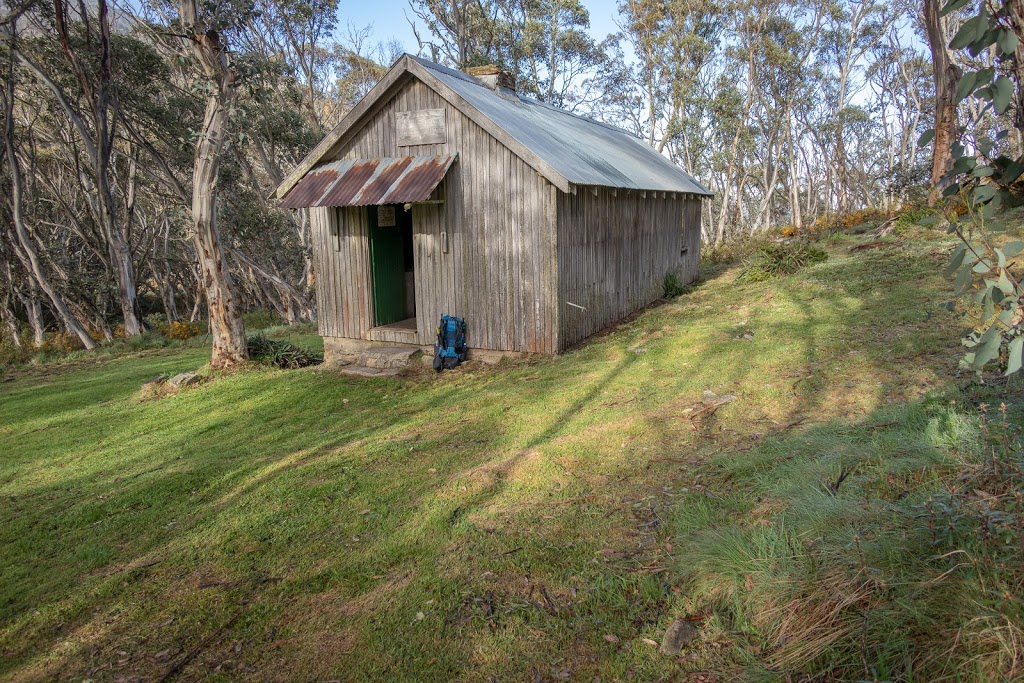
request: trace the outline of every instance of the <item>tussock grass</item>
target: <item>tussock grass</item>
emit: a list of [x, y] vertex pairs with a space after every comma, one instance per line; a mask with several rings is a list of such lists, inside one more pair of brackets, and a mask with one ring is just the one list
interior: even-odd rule
[[[714, 461], [716, 476], [741, 492], [728, 498], [678, 506], [673, 523], [688, 561], [680, 566], [694, 602], [708, 606], [744, 635], [740, 642], [761, 654], [757, 661], [764, 673], [778, 671], [844, 680], [1012, 680], [1022, 672], [1020, 592], [1024, 575], [1019, 496], [1024, 489], [1019, 466], [1009, 475], [1008, 462], [1021, 460], [1020, 445], [992, 439], [973, 406], [935, 398], [876, 412], [857, 424], [815, 426], [802, 435], [770, 440], [748, 453], [727, 453]], [[974, 488], [1003, 492], [1005, 511], [943, 538], [943, 521], [935, 522], [936, 494], [954, 499], [945, 506], [961, 525], [965, 477], [976, 480], [991, 447], [1006, 448], [1003, 477], [995, 477], [990, 464], [987, 478]], [[1012, 513], [1010, 534], [996, 537], [992, 544], [978, 542], [986, 527]], [[998, 557], [985, 564], [979, 559], [994, 552]], [[1003, 595], [990, 593], [997, 584], [1004, 587]]]
[[828, 257], [827, 252], [806, 242], [791, 241], [765, 244], [754, 251], [744, 262], [744, 267], [737, 276], [737, 281], [757, 283], [792, 274], [811, 265], [825, 261]]

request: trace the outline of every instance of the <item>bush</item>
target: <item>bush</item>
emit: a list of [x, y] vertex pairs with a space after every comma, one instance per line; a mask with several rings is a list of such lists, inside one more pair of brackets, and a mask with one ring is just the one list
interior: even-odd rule
[[686, 287], [675, 273], [670, 272], [665, 275], [663, 283], [664, 298], [675, 298], [686, 292]]
[[284, 322], [279, 315], [271, 311], [261, 309], [243, 314], [243, 320], [245, 328], [249, 330], [262, 330], [283, 324]]
[[81, 341], [75, 334], [65, 331], [59, 331], [46, 336], [42, 344], [39, 345], [38, 351], [45, 353], [56, 353], [58, 354], [69, 353], [83, 348]]
[[202, 334], [202, 328], [198, 324], [189, 322], [179, 321], [169, 323], [156, 326], [156, 330], [167, 339], [178, 340], [187, 340]]
[[785, 242], [764, 245], [758, 249], [745, 261], [745, 266], [736, 279], [740, 282], [759, 282], [774, 278], [792, 274], [810, 265], [825, 261], [828, 257], [826, 252], [811, 246], [805, 242]]
[[323, 355], [309, 352], [295, 345], [282, 341], [268, 339], [264, 334], [258, 333], [247, 338], [248, 352], [251, 360], [263, 364], [285, 369], [294, 369], [323, 363]]

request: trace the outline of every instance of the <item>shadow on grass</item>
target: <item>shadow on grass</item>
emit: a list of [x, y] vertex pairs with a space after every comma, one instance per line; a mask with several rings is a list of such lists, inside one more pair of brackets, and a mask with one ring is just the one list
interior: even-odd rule
[[[3, 466], [0, 583], [0, 672], [28, 679], [91, 671], [157, 674], [168, 665], [156, 652], [185, 653], [241, 609], [247, 615], [223, 634], [222, 641], [246, 643], [247, 677], [259, 678], [277, 658], [328, 675], [344, 668], [370, 678], [389, 670], [398, 676], [441, 679], [503, 671], [526, 675], [561, 651], [581, 669], [625, 671], [636, 659], [601, 640], [602, 614], [623, 620], [618, 630], [653, 628], [673, 596], [662, 580], [632, 573], [655, 555], [642, 545], [664, 533], [656, 523], [670, 499], [632, 505], [684, 472], [658, 459], [713, 455], [791, 428], [797, 418], [831, 419], [866, 413], [907, 386], [913, 373], [940, 378], [945, 363], [927, 356], [912, 372], [892, 365], [914, 357], [914, 343], [941, 350], [953, 335], [927, 316], [941, 292], [921, 259], [878, 251], [866, 259], [834, 261], [768, 286], [733, 285], [727, 273], [556, 360], [423, 382], [345, 380], [318, 373], [243, 373], [170, 399], [140, 404], [130, 397], [140, 381], [179, 362], [176, 356], [73, 371], [49, 387], [19, 385], [0, 404], [7, 423], [0, 439], [18, 439], [19, 456]], [[505, 614], [497, 631], [482, 617], [435, 636], [407, 633], [418, 612], [449, 614], [490, 591]], [[553, 605], [579, 604], [575, 609], [535, 609], [542, 597], [479, 583], [484, 570], [547, 585]], [[707, 388], [741, 397], [692, 429], [688, 412]], [[304, 649], [321, 635], [338, 632], [346, 646], [314, 656]], [[569, 598], [584, 575], [601, 589]], [[536, 622], [555, 629], [543, 643], [528, 631]], [[594, 565], [594, 555], [605, 548], [627, 556]], [[580, 504], [544, 506], [574, 497], [595, 497]], [[895, 320], [908, 310], [922, 311], [921, 319]]]

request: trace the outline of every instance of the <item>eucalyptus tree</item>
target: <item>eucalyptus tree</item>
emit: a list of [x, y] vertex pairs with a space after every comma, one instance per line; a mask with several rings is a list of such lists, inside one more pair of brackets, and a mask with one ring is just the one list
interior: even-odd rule
[[934, 134], [931, 175], [931, 184], [936, 190], [930, 194], [929, 203], [934, 204], [938, 196], [940, 181], [952, 165], [952, 147], [959, 142], [959, 127], [957, 117], [958, 89], [964, 71], [952, 57], [948, 44], [951, 37], [949, 17], [940, 12], [940, 0], [923, 0], [922, 11], [927, 38], [931, 53], [934, 82]]
[[[62, 0], [54, 0], [51, 14], [43, 13], [44, 4], [34, 6], [35, 29], [42, 32], [53, 31], [57, 39], [55, 45], [47, 40], [34, 40], [42, 59], [35, 59], [18, 47], [14, 53], [23, 67], [49, 90], [75, 132], [87, 162], [79, 175], [93, 221], [101, 230], [108, 253], [109, 266], [117, 283], [122, 317], [125, 333], [130, 336], [141, 334], [143, 328], [137, 294], [132, 252], [127, 233], [130, 214], [120, 211], [115, 198], [114, 159], [118, 95], [112, 62], [110, 10], [106, 0], [96, 0], [93, 7], [80, 0], [74, 9]], [[73, 75], [73, 83], [61, 83], [63, 73]]]
[[[5, 39], [6, 59], [5, 87], [0, 92], [0, 101], [4, 114], [4, 172], [8, 177], [10, 193], [5, 204], [9, 211], [10, 222], [16, 241], [12, 246], [16, 256], [21, 262], [31, 282], [30, 288], [38, 286], [45, 294], [51, 306], [68, 331], [76, 336], [87, 350], [97, 345], [83, 324], [71, 310], [60, 291], [55, 287], [45, 269], [37, 247], [29, 232], [25, 215], [25, 184], [16, 142], [15, 105], [16, 71], [14, 66], [18, 49], [18, 12], [5, 17], [2, 27]], [[34, 319], [37, 343], [41, 342], [41, 316], [36, 299], [28, 308], [30, 317]], [[8, 269], [7, 280], [14, 287], [13, 278]]]
[[[953, 102], [973, 105], [963, 130], [972, 137], [971, 144], [952, 144], [952, 163], [940, 182], [942, 195], [955, 205], [966, 203], [969, 213], [962, 217], [959, 211], [949, 211], [950, 229], [962, 241], [952, 255], [946, 274], [956, 274], [955, 293], [968, 299], [980, 314], [962, 342], [967, 349], [961, 364], [981, 374], [993, 362], [1008, 375], [1020, 372], [1024, 364], [1024, 283], [1016, 258], [1024, 252], [1024, 242], [995, 240], [989, 220], [1015, 196], [1014, 187], [1024, 173], [1024, 150], [1011, 138], [1024, 128], [1024, 71], [1021, 67], [1024, 50], [1024, 8], [1018, 0], [1001, 0], [974, 5], [968, 0], [950, 0], [938, 12], [939, 19], [961, 10], [969, 13], [947, 46], [952, 52], [975, 58], [984, 54], [987, 58], [979, 67], [964, 71]], [[923, 146], [939, 135], [939, 129], [931, 129], [920, 139]]]
[[177, 22], [182, 32], [181, 43], [184, 54], [190, 55], [199, 69], [198, 82], [206, 91], [203, 121], [197, 136], [192, 172], [192, 193], [191, 200], [192, 238], [201, 274], [212, 341], [211, 367], [230, 368], [246, 360], [248, 356], [242, 313], [222, 243], [218, 222], [218, 175], [223, 159], [228, 133], [229, 113], [237, 94], [236, 72], [229, 58], [226, 29], [232, 26], [240, 14], [249, 11], [249, 7], [230, 2], [199, 4], [198, 0], [177, 0]]

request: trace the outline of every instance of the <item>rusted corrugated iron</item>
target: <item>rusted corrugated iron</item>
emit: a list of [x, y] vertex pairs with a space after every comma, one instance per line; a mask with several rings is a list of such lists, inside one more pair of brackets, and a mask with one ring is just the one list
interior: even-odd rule
[[315, 203], [338, 178], [338, 172], [332, 169], [325, 168], [318, 171], [314, 171], [308, 174], [282, 199], [280, 206], [287, 208], [299, 208], [315, 206]]
[[314, 167], [281, 201], [281, 206], [286, 208], [358, 206], [417, 202], [427, 200], [444, 177], [454, 160], [452, 154], [432, 157], [418, 156], [373, 159], [341, 160]]

